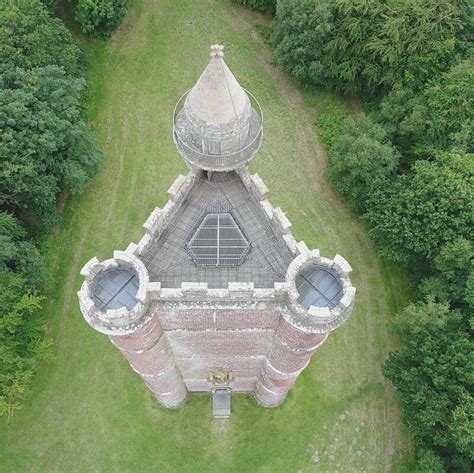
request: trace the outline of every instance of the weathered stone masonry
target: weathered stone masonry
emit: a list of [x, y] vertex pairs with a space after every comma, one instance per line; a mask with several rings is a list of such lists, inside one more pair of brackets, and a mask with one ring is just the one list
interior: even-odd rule
[[[258, 114], [223, 61], [221, 48], [214, 46], [211, 61], [196, 85], [186, 97], [183, 108], [175, 111], [174, 137], [178, 150], [190, 166], [191, 172], [186, 176], [179, 175], [168, 191], [169, 201], [163, 209], [156, 208], [144, 224], [145, 234], [138, 244], [131, 243], [125, 251], [115, 251], [113, 258], [102, 262], [93, 257], [80, 272], [86, 278], [78, 295], [83, 316], [92, 327], [106, 335], [128, 360], [133, 370], [140, 375], [161, 404], [167, 407], [178, 407], [184, 403], [188, 392], [208, 392], [214, 387], [212, 373], [224, 371], [233, 373], [229, 385], [233, 392], [251, 392], [262, 406], [271, 407], [283, 402], [298, 376], [330, 333], [348, 319], [354, 303], [355, 289], [348, 278], [352, 268], [343, 257], [326, 258], [293, 237], [289, 220], [280, 208], [274, 208], [267, 198], [268, 189], [258, 174], [250, 175], [246, 167], [261, 144], [261, 110]], [[231, 215], [250, 246], [250, 252], [239, 259], [235, 248], [242, 243], [229, 226], [205, 231], [211, 236], [199, 239], [197, 247], [212, 263], [200, 265], [190, 256], [189, 238], [206, 215]], [[185, 113], [198, 116], [188, 123]]]

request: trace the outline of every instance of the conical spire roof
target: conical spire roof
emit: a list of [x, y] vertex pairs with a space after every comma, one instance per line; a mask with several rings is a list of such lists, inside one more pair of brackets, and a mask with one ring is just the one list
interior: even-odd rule
[[223, 46], [219, 45], [211, 45], [211, 60], [195, 85], [189, 94], [186, 101], [186, 108], [190, 113], [206, 123], [211, 124], [221, 124], [228, 123], [237, 119], [243, 115], [249, 102], [249, 98], [232, 73], [226, 64], [223, 59]]

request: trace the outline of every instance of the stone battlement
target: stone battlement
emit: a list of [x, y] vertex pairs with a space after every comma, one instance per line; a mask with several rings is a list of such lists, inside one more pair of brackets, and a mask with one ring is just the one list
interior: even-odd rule
[[[261, 302], [280, 310], [290, 323], [302, 330], [318, 333], [328, 333], [344, 323], [351, 313], [355, 295], [355, 290], [350, 281], [348, 274], [352, 269], [345, 259], [339, 255], [332, 259], [321, 257], [319, 250], [305, 251], [297, 256], [290, 265], [284, 283], [276, 282], [273, 288], [255, 288], [253, 282], [229, 282], [226, 288], [209, 288], [207, 282], [182, 282], [180, 288], [162, 288], [160, 282], [149, 282], [147, 269], [136, 255], [133, 243], [126, 251], [114, 251], [114, 258], [101, 262], [95, 257], [85, 264], [80, 273], [86, 278], [78, 294], [82, 309], [87, 321], [97, 330], [107, 334], [111, 332], [118, 334], [129, 331], [143, 323], [141, 317], [145, 318], [151, 304], [160, 305], [173, 303], [187, 309], [225, 303], [239, 308]], [[94, 278], [107, 270], [125, 265], [135, 268], [139, 278], [138, 291], [136, 297], [138, 301], [137, 306], [130, 310], [123, 308], [116, 310], [109, 309], [104, 312], [95, 307], [91, 294]], [[334, 308], [311, 306], [305, 309], [299, 302], [299, 294], [295, 283], [297, 274], [311, 264], [330, 270], [338, 276], [341, 283], [342, 295], [338, 304]]]
[[[168, 201], [163, 208], [155, 207], [143, 225], [145, 233], [138, 243], [131, 242], [124, 251], [115, 251], [112, 258], [102, 261], [93, 256], [81, 270], [84, 280], [78, 296], [83, 317], [90, 326], [109, 337], [162, 405], [173, 409], [184, 404], [188, 392], [211, 392], [215, 387], [211, 373], [228, 372], [227, 387], [236, 392], [251, 392], [261, 406], [272, 407], [283, 402], [298, 376], [331, 332], [344, 323], [352, 312], [356, 291], [350, 280], [351, 266], [341, 255], [329, 259], [293, 237], [291, 221], [280, 207], [273, 207], [268, 198], [268, 189], [259, 174], [250, 174], [245, 166], [260, 147], [262, 136], [262, 114], [259, 106], [240, 86], [223, 61], [222, 55], [215, 55], [192, 91], [179, 102], [175, 111], [173, 135], [178, 150], [191, 168], [188, 176], [179, 175], [168, 190]], [[229, 83], [234, 93], [229, 95]]]

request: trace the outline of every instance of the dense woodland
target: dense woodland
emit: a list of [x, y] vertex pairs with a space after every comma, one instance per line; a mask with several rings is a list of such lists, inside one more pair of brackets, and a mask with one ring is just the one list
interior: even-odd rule
[[[93, 134], [84, 120], [83, 105], [88, 92], [84, 76], [85, 64], [83, 55], [66, 26], [57, 16], [58, 3], [54, 0], [6, 0], [0, 3], [0, 415], [11, 413], [20, 406], [31, 385], [31, 381], [38, 363], [51, 355], [51, 343], [45, 335], [42, 308], [44, 286], [46, 277], [41, 247], [46, 234], [59, 220], [61, 203], [70, 195], [77, 195], [83, 191], [96, 173], [102, 158]], [[126, 1], [79, 0], [75, 12], [83, 31], [95, 36], [106, 36], [119, 24], [125, 12]]]
[[415, 299], [392, 323], [403, 344], [400, 351], [391, 354], [384, 367], [384, 375], [396, 388], [404, 413], [404, 420], [415, 440], [415, 454], [410, 469], [417, 472], [472, 471], [474, 456], [474, 365], [473, 361], [474, 257], [473, 229], [474, 201], [473, 125], [474, 119], [473, 4], [468, 0], [386, 0], [244, 0], [239, 2], [275, 15], [272, 32], [266, 31], [275, 63], [282, 66], [303, 87], [321, 87], [359, 96], [363, 101], [364, 112], [347, 118], [335, 115], [321, 116], [318, 121], [329, 155], [327, 174], [334, 187], [345, 199], [350, 209], [366, 221], [382, 256], [405, 267], [415, 290]]
[[[471, 0], [233, 0], [274, 16], [271, 29], [264, 30], [273, 50], [273, 59], [302, 87], [326, 88], [363, 99], [363, 112], [346, 117], [337, 113], [320, 116], [317, 123], [328, 152], [328, 178], [353, 212], [365, 221], [382, 257], [405, 267], [414, 287], [414, 301], [393, 319], [393, 329], [401, 339], [401, 350], [391, 354], [384, 367], [385, 376], [395, 387], [403, 409], [405, 422], [415, 440], [414, 456], [407, 468], [417, 472], [472, 472], [474, 457], [474, 366], [473, 359], [474, 257], [473, 226], [474, 206], [473, 123], [474, 119], [473, 16]], [[45, 335], [41, 309], [46, 276], [41, 249], [45, 234], [60, 220], [59, 202], [84, 190], [95, 174], [103, 157], [83, 116], [88, 87], [84, 78], [85, 60], [67, 28], [57, 16], [58, 5], [55, 0], [5, 0], [0, 3], [0, 415], [11, 413], [22, 404], [38, 364], [51, 355], [51, 343]], [[127, 0], [78, 0], [74, 14], [84, 33], [105, 38], [120, 24], [127, 8]]]

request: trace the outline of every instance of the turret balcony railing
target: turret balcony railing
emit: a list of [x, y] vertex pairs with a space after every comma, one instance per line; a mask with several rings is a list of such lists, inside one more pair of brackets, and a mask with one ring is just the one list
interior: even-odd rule
[[179, 152], [190, 164], [209, 171], [230, 171], [246, 164], [252, 159], [261, 146], [263, 135], [263, 114], [260, 105], [256, 99], [251, 93], [244, 89], [250, 100], [252, 110], [252, 114], [250, 120], [248, 141], [243, 148], [228, 154], [209, 154], [205, 153], [193, 146], [192, 140], [188, 137], [184, 136], [183, 130], [179, 130], [179, 122], [178, 118], [184, 107], [185, 101], [191, 89], [181, 97], [175, 107], [173, 115], [173, 140]]

